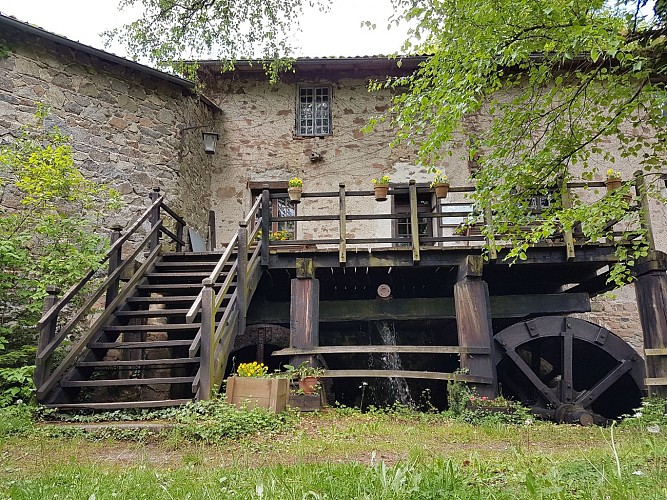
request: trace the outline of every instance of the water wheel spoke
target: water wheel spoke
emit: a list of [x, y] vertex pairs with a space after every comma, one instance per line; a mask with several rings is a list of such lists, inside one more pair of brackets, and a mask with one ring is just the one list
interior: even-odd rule
[[571, 329], [567, 328], [563, 335], [563, 346], [561, 364], [562, 368], [561, 389], [561, 400], [565, 403], [571, 403], [573, 399], [573, 351], [574, 337]]
[[528, 365], [515, 350], [510, 347], [506, 347], [506, 353], [515, 364], [535, 387], [540, 395], [548, 402], [555, 405], [561, 404], [558, 398], [550, 388], [543, 383], [535, 372]]
[[602, 378], [590, 389], [581, 393], [576, 399], [576, 403], [582, 404], [585, 407], [589, 407], [593, 402], [626, 373], [632, 368], [633, 364], [632, 360], [625, 359]]

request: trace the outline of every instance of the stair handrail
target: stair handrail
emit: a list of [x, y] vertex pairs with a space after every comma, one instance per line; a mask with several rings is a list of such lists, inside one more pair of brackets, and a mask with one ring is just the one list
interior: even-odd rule
[[[248, 271], [258, 269], [259, 258], [263, 242], [259, 239], [250, 259], [248, 259], [248, 241], [253, 241], [261, 227], [261, 218], [255, 219], [262, 204], [262, 197], [256, 201], [247, 215], [239, 224], [239, 228], [209, 276], [202, 280], [202, 288], [186, 316], [186, 321], [192, 322], [201, 309], [201, 325], [194, 339], [189, 352], [191, 357], [196, 355], [198, 349], [200, 353], [200, 367], [195, 379], [198, 383], [198, 387], [193, 383], [193, 389], [199, 399], [209, 399], [218, 380], [221, 370], [216, 361], [216, 354], [222, 346], [220, 352], [223, 357], [230, 341], [225, 334], [225, 328], [245, 330], [245, 318], [248, 307]], [[229, 271], [219, 292], [215, 292], [214, 286], [224, 267], [229, 261], [234, 250], [236, 253], [236, 260]], [[235, 276], [237, 280], [237, 286], [218, 325], [215, 320]], [[235, 316], [233, 310], [238, 311]]]
[[[48, 287], [49, 295], [45, 298], [43, 315], [37, 323], [39, 338], [36, 356], [35, 383], [39, 400], [53, 388], [59, 378], [83, 350], [90, 339], [101, 326], [100, 319], [108, 320], [113, 309], [117, 307], [146, 270], [148, 261], [156, 260], [161, 245], [159, 241], [160, 233], [168, 235], [180, 249], [184, 244], [181, 236], [186, 222], [165, 204], [164, 196], [159, 195], [159, 189], [155, 188], [150, 195], [152, 203], [133, 223], [122, 236], [120, 232], [120, 226], [113, 228], [112, 243], [95, 268], [91, 268], [81, 280], [69, 288], [59, 300], [54, 291], [54, 287]], [[51, 370], [51, 358], [56, 350], [86, 315], [105, 292], [107, 309], [94, 324], [98, 328], [92, 328], [73, 345], [67, 355], [55, 369]], [[101, 266], [109, 261], [107, 277], [97, 289], [93, 291], [67, 322], [57, 331], [56, 327], [60, 313], [84, 288], [97, 273]], [[122, 273], [129, 265], [133, 263], [147, 245], [150, 253], [149, 258], [131, 278], [119, 295], [118, 288]], [[137, 231], [150, 216], [152, 228], [136, 246], [127, 258], [121, 261], [122, 247]], [[161, 208], [176, 221], [176, 234], [166, 229], [160, 216]]]
[[[215, 284], [225, 266], [228, 262], [231, 255], [238, 248], [239, 232], [236, 232], [230, 241], [227, 245], [223, 254], [208, 277]], [[186, 318], [187, 323], [193, 322], [201, 307], [203, 291], [203, 285], [202, 288], [189, 309]], [[250, 225], [254, 219], [261, 205], [262, 200], [259, 196], [250, 211], [243, 221], [246, 225]], [[251, 241], [255, 238], [261, 228], [261, 219], [260, 218], [247, 240]]]

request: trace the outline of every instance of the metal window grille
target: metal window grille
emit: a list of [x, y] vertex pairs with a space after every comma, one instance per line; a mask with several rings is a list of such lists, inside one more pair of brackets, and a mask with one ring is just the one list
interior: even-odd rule
[[309, 136], [327, 135], [331, 133], [330, 99], [331, 95], [330, 89], [327, 85], [323, 87], [300, 87], [297, 114], [297, 129], [298, 135]]

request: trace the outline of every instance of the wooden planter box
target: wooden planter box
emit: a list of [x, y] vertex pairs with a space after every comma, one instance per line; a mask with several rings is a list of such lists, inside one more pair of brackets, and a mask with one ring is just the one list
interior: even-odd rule
[[231, 377], [227, 379], [226, 397], [226, 401], [239, 407], [243, 406], [250, 408], [261, 407], [276, 413], [282, 412], [286, 408], [289, 392], [289, 380], [284, 378], [280, 379], [276, 378], [274, 379], [243, 377]]

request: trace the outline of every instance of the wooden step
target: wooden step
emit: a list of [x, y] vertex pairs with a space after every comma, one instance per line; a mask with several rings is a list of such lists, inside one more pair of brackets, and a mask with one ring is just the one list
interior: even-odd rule
[[194, 376], [189, 377], [171, 377], [149, 378], [123, 379], [109, 379], [87, 380], [61, 380], [61, 387], [97, 387], [120, 386], [150, 385], [171, 384], [191, 384], [194, 380]]
[[190, 309], [173, 309], [165, 308], [163, 309], [133, 310], [118, 311], [114, 314], [119, 318], [150, 318], [163, 317], [184, 316]]
[[[155, 268], [162, 269], [173, 269], [182, 268], [186, 269], [201, 268], [207, 268], [211, 270], [215, 267], [215, 262], [201, 261], [161, 261], [156, 264]], [[222, 269], [226, 269], [230, 268], [234, 261], [230, 260]]]
[[81, 410], [85, 409], [105, 411], [130, 409], [159, 408], [181, 406], [192, 402], [192, 399], [170, 399], [166, 400], [142, 401], [118, 402], [112, 402], [94, 403], [90, 402], [74, 403], [54, 403], [41, 405], [49, 408], [53, 408], [61, 410]]
[[76, 363], [76, 367], [98, 367], [102, 368], [111, 367], [129, 367], [152, 366], [160, 366], [184, 364], [195, 364], [200, 362], [200, 357], [195, 357], [193, 358], [179, 358], [157, 359], [118, 361], [114, 360], [96, 361], [80, 361]]
[[95, 342], [88, 345], [88, 349], [153, 349], [177, 347], [190, 347], [192, 344], [192, 340], [167, 340], [165, 341], [143, 341], [121, 342]]
[[191, 304], [197, 297], [197, 295], [188, 295], [186, 296], [141, 296], [129, 297], [126, 299], [126, 303], [148, 304], [160, 304], [179, 303], [183, 303], [187, 302]]
[[170, 271], [168, 272], [159, 272], [147, 273], [145, 276], [149, 278], [156, 279], [197, 279], [200, 281], [210, 276], [211, 272], [193, 271], [186, 271], [180, 272]]
[[[188, 313], [189, 309], [172, 309], [167, 308], [163, 309], [136, 310], [116, 311], [116, 317], [125, 319], [142, 318], [162, 318], [184, 316]], [[223, 301], [223, 305], [218, 312], [218, 318], [224, 313], [225, 301]]]
[[[140, 291], [154, 293], [168, 293], [173, 291], [175, 293], [182, 290], [194, 291], [198, 291], [202, 289], [201, 283], [164, 283], [160, 284], [155, 284], [139, 285], [135, 288]], [[224, 281], [224, 276], [221, 280], [214, 285], [214, 290], [219, 291]], [[230, 290], [233, 290], [236, 286], [236, 282], [232, 282]]]
[[202, 323], [193, 323], [189, 324], [179, 324], [145, 325], [118, 325], [103, 327], [103, 331], [110, 332], [163, 332], [186, 331], [197, 331], [200, 327]]

